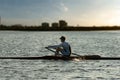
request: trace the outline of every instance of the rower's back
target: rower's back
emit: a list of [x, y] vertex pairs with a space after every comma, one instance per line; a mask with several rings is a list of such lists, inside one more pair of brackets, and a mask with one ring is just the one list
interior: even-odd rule
[[70, 56], [71, 54], [71, 48], [69, 43], [64, 41], [64, 42], [61, 43], [62, 46], [64, 51], [66, 52], [62, 52], [64, 56], [65, 55], [66, 55]]

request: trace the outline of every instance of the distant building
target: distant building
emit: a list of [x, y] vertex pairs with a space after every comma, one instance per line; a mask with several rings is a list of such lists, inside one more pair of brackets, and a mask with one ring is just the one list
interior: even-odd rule
[[59, 23], [59, 27], [67, 27], [67, 22], [63, 20], [60, 20]]
[[45, 22], [43, 23], [42, 24], [43, 29], [44, 28], [48, 28], [49, 27], [49, 23]]
[[59, 27], [59, 23], [55, 22], [56, 23], [52, 23], [52, 27], [57, 28], [55, 27]]

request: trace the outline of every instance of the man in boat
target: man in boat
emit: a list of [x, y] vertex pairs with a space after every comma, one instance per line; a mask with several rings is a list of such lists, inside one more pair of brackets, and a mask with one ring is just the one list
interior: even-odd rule
[[65, 41], [67, 39], [63, 36], [61, 36], [60, 39], [61, 40], [61, 44], [57, 45], [49, 46], [45, 48], [51, 48], [56, 49], [56, 51], [55, 56], [61, 55], [58, 53], [61, 52], [63, 57], [70, 57], [71, 53], [71, 48], [70, 44]]

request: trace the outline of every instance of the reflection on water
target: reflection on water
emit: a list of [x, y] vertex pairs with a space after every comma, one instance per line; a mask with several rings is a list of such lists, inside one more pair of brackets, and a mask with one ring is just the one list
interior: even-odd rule
[[[59, 37], [63, 35], [67, 37], [67, 41], [71, 44], [73, 51], [74, 52], [81, 55], [91, 54], [105, 56], [120, 56], [119, 54], [120, 50], [120, 35], [119, 37], [120, 31], [111, 31], [105, 32], [107, 31], [83, 32], [22, 32], [10, 31], [12, 32], [6, 31], [1, 31], [0, 34], [0, 55], [3, 56], [38, 56], [49, 55], [54, 54], [50, 52], [45, 50], [44, 47], [48, 45], [57, 44], [60, 42]], [[120, 62], [118, 61], [69, 61], [63, 61], [57, 60], [59, 61], [50, 60], [52, 61], [44, 60], [0, 60], [0, 72], [3, 74], [0, 74], [0, 80], [120, 80], [120, 73], [119, 75], [120, 69]]]

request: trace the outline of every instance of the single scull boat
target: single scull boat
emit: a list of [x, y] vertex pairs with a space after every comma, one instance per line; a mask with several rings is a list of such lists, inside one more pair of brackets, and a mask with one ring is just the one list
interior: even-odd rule
[[69, 57], [55, 56], [49, 56], [35, 57], [0, 57], [0, 59], [14, 59], [27, 60], [72, 60], [76, 59], [83, 60], [120, 60], [120, 57], [102, 57], [98, 55], [86, 55], [84, 56], [73, 56]]

